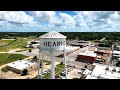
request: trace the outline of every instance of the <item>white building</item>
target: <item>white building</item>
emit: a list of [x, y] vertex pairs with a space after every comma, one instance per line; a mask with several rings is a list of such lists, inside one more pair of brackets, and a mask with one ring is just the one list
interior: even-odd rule
[[120, 51], [113, 51], [113, 56], [120, 57]]
[[20, 74], [22, 74], [23, 70], [27, 69], [28, 72], [34, 70], [36, 67], [37, 69], [37, 63], [31, 62], [28, 60], [20, 60], [7, 64], [6, 68], [7, 66], [7, 70], [8, 69]]
[[26, 47], [31, 48], [38, 48], [40, 44], [40, 41], [31, 41], [33, 42], [29, 42], [27, 46], [26, 44]]
[[112, 54], [112, 59], [118, 59], [119, 61], [120, 55], [120, 51], [116, 51], [114, 50]]
[[120, 79], [120, 67], [117, 67], [108, 65], [98, 64], [94, 63], [93, 65], [95, 65], [95, 67], [92, 72], [92, 73], [87, 75], [86, 79]]
[[66, 55], [70, 54], [80, 49], [80, 47], [78, 46], [67, 46], [65, 47], [66, 53]]

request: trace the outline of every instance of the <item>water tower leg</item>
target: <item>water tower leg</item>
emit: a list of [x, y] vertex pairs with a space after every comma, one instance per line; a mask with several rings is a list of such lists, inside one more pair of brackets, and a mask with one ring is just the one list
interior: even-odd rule
[[65, 50], [63, 50], [64, 58], [64, 62], [65, 68], [64, 66], [65, 75], [66, 80], [67, 78], [67, 70], [66, 61], [65, 54]]
[[39, 55], [38, 66], [38, 77], [37, 77], [39, 80], [39, 76], [40, 66], [40, 48], [39, 51]]
[[54, 64], [55, 64], [54, 60], [53, 51], [51, 53], [51, 60], [52, 58], [51, 63], [51, 79], [55, 79], [55, 68]]
[[41, 64], [41, 78], [42, 80], [43, 72], [43, 59], [44, 59], [43, 55], [44, 55], [42, 51], [42, 55]]

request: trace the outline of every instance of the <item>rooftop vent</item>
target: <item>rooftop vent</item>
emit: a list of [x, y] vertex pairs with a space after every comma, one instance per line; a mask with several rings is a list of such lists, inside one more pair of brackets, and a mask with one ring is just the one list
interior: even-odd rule
[[106, 69], [108, 72], [109, 68], [110, 67], [106, 67], [105, 71]]
[[120, 70], [117, 72], [120, 73]]
[[116, 72], [116, 69], [113, 68], [112, 72]]

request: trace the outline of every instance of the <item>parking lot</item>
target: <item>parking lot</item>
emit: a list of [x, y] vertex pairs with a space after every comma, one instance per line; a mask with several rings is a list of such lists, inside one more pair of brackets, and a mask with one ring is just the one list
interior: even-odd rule
[[70, 71], [67, 75], [67, 79], [80, 78], [82, 76], [77, 72], [81, 71], [78, 69], [74, 69]]

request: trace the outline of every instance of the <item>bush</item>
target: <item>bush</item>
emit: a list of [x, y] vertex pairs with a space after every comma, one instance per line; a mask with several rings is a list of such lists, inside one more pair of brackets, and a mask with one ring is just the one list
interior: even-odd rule
[[32, 52], [31, 48], [30, 50], [29, 48], [29, 52]]
[[87, 68], [87, 65], [85, 65], [84, 68]]
[[37, 56], [34, 56], [33, 59], [36, 60], [37, 60]]
[[63, 65], [63, 62], [61, 62], [60, 65]]
[[27, 75], [28, 71], [29, 70], [25, 69], [23, 70], [21, 75], [24, 76], [22, 75]]
[[4, 67], [0, 70], [3, 72], [7, 72], [9, 70], [5, 67]]

